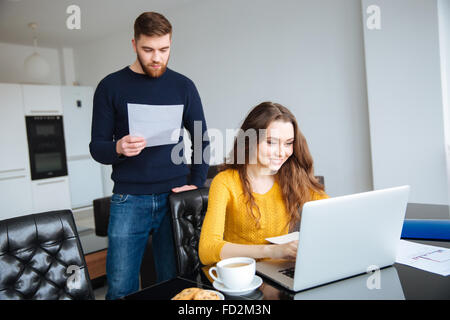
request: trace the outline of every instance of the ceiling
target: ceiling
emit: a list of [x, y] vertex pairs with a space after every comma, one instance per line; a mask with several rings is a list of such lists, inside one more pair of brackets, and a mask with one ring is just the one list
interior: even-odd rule
[[[32, 30], [27, 26], [31, 21], [38, 24], [37, 33], [39, 46], [52, 48], [65, 47], [70, 47], [97, 39], [112, 34], [117, 31], [130, 30], [130, 35], [132, 35], [134, 21], [139, 14], [145, 11], [157, 11], [167, 15], [168, 11], [178, 9], [196, 0], [0, 0], [0, 42], [28, 45], [33, 45]], [[72, 13], [65, 13], [69, 5], [79, 5], [81, 15], [81, 30], [69, 30], [66, 26], [66, 21]]]

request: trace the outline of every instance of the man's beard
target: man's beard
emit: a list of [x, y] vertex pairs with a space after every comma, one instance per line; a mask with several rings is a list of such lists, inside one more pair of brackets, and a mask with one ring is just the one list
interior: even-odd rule
[[144, 73], [153, 78], [157, 78], [164, 74], [164, 71], [165, 73], [167, 67], [167, 63], [165, 64], [158, 64], [161, 66], [158, 70], [157, 68], [156, 70], [149, 66], [146, 66], [142, 61], [139, 55], [140, 54], [137, 54], [137, 58], [139, 62]]

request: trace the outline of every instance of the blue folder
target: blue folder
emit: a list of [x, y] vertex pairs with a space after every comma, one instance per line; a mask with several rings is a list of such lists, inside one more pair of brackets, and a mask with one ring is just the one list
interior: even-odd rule
[[402, 231], [401, 238], [437, 240], [450, 240], [450, 220], [443, 220], [421, 219], [405, 219], [404, 222]]

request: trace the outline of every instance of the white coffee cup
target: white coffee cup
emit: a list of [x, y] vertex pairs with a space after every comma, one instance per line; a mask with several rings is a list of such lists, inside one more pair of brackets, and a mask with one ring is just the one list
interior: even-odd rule
[[[253, 258], [243, 257], [235, 257], [222, 260], [216, 264], [216, 266], [209, 269], [209, 273], [212, 278], [226, 287], [233, 290], [236, 290], [248, 288], [253, 280], [255, 275], [255, 261]], [[216, 271], [217, 277], [213, 274], [213, 271]]]

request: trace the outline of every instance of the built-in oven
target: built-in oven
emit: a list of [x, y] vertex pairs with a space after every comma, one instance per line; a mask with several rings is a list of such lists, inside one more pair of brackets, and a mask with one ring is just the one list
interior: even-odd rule
[[63, 120], [62, 116], [54, 115], [56, 116], [26, 116], [26, 122], [28, 142], [30, 166], [31, 172], [31, 179], [35, 180], [63, 176], [67, 176], [67, 167], [63, 124]]

